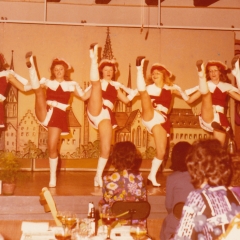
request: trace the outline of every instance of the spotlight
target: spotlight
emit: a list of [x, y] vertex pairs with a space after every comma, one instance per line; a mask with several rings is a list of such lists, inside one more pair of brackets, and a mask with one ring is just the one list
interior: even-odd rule
[[194, 6], [199, 6], [206, 7], [214, 3], [220, 1], [218, 0], [194, 0]]
[[98, 4], [107, 4], [112, 0], [95, 0], [95, 3]]
[[[145, 0], [145, 3], [148, 5], [158, 5], [158, 0]], [[163, 2], [165, 0], [160, 0], [160, 2]]]

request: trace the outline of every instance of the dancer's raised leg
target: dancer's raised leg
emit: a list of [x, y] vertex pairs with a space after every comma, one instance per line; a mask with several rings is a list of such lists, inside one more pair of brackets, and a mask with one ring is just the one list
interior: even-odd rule
[[28, 68], [30, 77], [30, 81], [33, 91], [34, 89], [35, 95], [35, 112], [37, 117], [40, 122], [43, 122], [45, 119], [47, 114], [47, 110], [46, 97], [44, 90], [41, 88], [39, 80], [37, 74], [34, 64], [32, 52], [28, 52], [25, 57], [26, 57], [26, 64]]
[[92, 86], [92, 90], [91, 95], [88, 102], [88, 110], [92, 116], [98, 116], [100, 113], [101, 112], [103, 103], [102, 102], [102, 91], [101, 84], [99, 76], [98, 63], [98, 45], [96, 44], [92, 44], [90, 47], [90, 56], [91, 60], [90, 75], [90, 79]]
[[142, 119], [145, 121], [149, 121], [153, 118], [154, 112], [154, 110], [152, 104], [151, 99], [149, 95], [146, 90], [146, 85], [143, 73], [143, 68], [145, 57], [141, 56], [140, 56], [136, 59], [137, 77], [137, 88], [139, 92], [141, 101], [142, 111]]
[[240, 89], [240, 59], [239, 61], [240, 57], [239, 56], [235, 56], [232, 60], [232, 73], [235, 77], [237, 82], [238, 89]]
[[205, 122], [210, 123], [213, 121], [214, 117], [212, 101], [211, 93], [210, 93], [207, 82], [205, 73], [204, 64], [202, 60], [198, 60], [196, 63], [197, 68], [198, 72], [199, 80], [199, 90], [202, 95], [201, 118], [205, 121]]

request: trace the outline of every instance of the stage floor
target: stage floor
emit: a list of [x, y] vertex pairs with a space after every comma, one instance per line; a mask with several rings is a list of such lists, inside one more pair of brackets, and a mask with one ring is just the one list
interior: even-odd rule
[[[57, 184], [56, 188], [51, 188], [52, 195], [59, 196], [84, 196], [88, 195], [101, 196], [102, 193], [101, 188], [93, 186], [93, 180], [96, 172], [90, 171], [59, 171], [57, 174]], [[48, 187], [49, 179], [49, 172], [42, 171], [40, 172], [22, 172], [21, 179], [18, 180], [14, 195], [17, 196], [35, 196], [40, 194], [42, 187]], [[157, 173], [157, 182], [161, 183], [161, 187], [155, 187], [148, 185], [147, 190], [148, 195], [159, 196], [165, 196], [166, 178], [171, 172], [167, 171]], [[142, 172], [143, 177], [146, 180], [149, 172]], [[108, 174], [105, 171], [104, 174]]]

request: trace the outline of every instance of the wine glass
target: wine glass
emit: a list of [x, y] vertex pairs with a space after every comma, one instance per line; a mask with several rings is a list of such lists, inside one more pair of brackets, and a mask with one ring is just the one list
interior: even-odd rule
[[[62, 224], [63, 226], [63, 233], [59, 234], [59, 238], [58, 238], [55, 236], [57, 239], [71, 239], [71, 235], [72, 229], [76, 226], [77, 222], [77, 220], [76, 215], [70, 212], [64, 212], [58, 211], [56, 216]], [[70, 238], [69, 237], [70, 235]]]
[[76, 214], [72, 213], [68, 213], [65, 218], [65, 224], [67, 228], [71, 230], [71, 228], [72, 230], [75, 226], [76, 228], [77, 220]]
[[105, 239], [109, 240], [111, 239], [110, 237], [111, 229], [111, 225], [115, 220], [116, 222], [116, 216], [112, 211], [110, 206], [103, 206], [101, 210], [101, 215], [102, 223], [107, 226], [107, 238]]
[[62, 223], [62, 224], [64, 228], [65, 224], [66, 212], [58, 211], [56, 216], [58, 220]]
[[142, 225], [133, 225], [132, 227], [131, 225], [130, 231], [130, 235], [134, 238], [132, 239], [139, 240], [144, 237], [147, 233], [147, 231], [146, 227], [145, 227]]

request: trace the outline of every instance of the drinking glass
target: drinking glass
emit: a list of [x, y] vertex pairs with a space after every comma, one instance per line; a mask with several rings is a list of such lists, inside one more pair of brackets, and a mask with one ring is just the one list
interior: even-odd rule
[[76, 228], [77, 220], [76, 214], [72, 213], [68, 213], [65, 217], [65, 223], [66, 227], [70, 230], [74, 228], [75, 226]]
[[105, 239], [110, 240], [111, 238], [110, 239], [111, 228], [111, 224], [116, 221], [116, 217], [114, 213], [112, 211], [110, 206], [105, 206], [101, 208], [101, 217], [103, 225], [106, 225], [107, 227], [107, 238]]
[[[63, 226], [63, 232], [62, 236], [63, 238], [59, 235], [59, 238], [56, 237], [57, 239], [72, 239], [71, 238], [72, 229], [76, 226], [77, 222], [77, 218], [76, 215], [70, 212], [66, 212], [58, 211], [56, 216], [62, 224]], [[70, 238], [69, 237], [70, 235]]]
[[89, 238], [91, 234], [90, 227], [91, 227], [90, 225], [91, 219], [87, 218], [82, 218], [84, 219], [80, 219], [79, 224], [79, 228], [78, 233], [80, 236], [80, 237], [88, 239]]
[[130, 235], [134, 238], [132, 239], [139, 240], [146, 236], [147, 232], [146, 226], [145, 228], [143, 225], [133, 225], [132, 227], [131, 225], [130, 231]]

